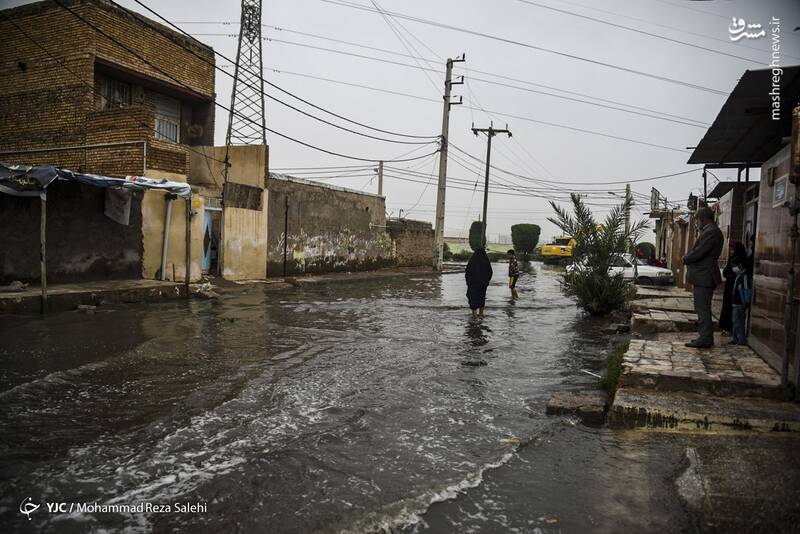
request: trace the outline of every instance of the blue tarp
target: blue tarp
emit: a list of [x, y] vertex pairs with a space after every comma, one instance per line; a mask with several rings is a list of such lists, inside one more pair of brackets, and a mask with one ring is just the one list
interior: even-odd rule
[[90, 174], [77, 173], [67, 169], [60, 169], [50, 166], [36, 166], [14, 165], [0, 163], [0, 192], [18, 196], [40, 196], [44, 198], [46, 194], [46, 188], [56, 179], [79, 182], [96, 187], [135, 190], [156, 189], [175, 194], [187, 200], [191, 198], [191, 187], [187, 183], [136, 176], [128, 176], [124, 178], [115, 178]]

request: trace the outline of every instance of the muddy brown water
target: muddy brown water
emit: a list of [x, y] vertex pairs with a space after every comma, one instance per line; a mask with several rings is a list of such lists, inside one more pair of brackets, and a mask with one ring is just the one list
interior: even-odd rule
[[[558, 272], [536, 264], [528, 266], [518, 284], [521, 299], [510, 301], [503, 264], [497, 264], [485, 318], [475, 321], [467, 315], [463, 275], [417, 276], [266, 291], [258, 287], [227, 294], [222, 300], [102, 307], [93, 316], [71, 311], [50, 316], [4, 316], [0, 344], [0, 523], [4, 532], [557, 532], [685, 530], [689, 525], [671, 480], [680, 469], [678, 449], [666, 441], [583, 426], [568, 418], [546, 418], [543, 408], [552, 391], [585, 387], [595, 380], [579, 370], [601, 371], [610, 340], [600, 333], [604, 324], [583, 317], [558, 289]], [[170, 504], [171, 511], [145, 513], [113, 511], [113, 505]], [[72, 503], [72, 512], [48, 511], [47, 503]], [[41, 507], [27, 515], [19, 511], [27, 498]], [[176, 507], [199, 502], [205, 509], [181, 512]], [[75, 510], [78, 503], [98, 505], [98, 509]]]

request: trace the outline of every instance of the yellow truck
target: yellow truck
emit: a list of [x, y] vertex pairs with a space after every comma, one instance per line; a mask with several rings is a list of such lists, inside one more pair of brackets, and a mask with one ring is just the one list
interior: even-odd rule
[[550, 243], [541, 246], [541, 256], [544, 263], [549, 264], [564, 264], [568, 263], [572, 260], [573, 248], [576, 244], [576, 241], [570, 237], [565, 236], [556, 238]]

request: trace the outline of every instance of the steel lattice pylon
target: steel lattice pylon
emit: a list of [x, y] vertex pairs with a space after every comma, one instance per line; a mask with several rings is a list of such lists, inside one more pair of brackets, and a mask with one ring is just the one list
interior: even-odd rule
[[237, 144], [266, 144], [265, 131], [265, 114], [261, 27], [261, 0], [241, 0], [241, 23], [237, 51], [231, 100], [231, 109], [226, 137], [226, 145]]

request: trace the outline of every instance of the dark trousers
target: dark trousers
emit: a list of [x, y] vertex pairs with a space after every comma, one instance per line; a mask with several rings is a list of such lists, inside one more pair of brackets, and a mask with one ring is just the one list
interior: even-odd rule
[[713, 343], [713, 321], [711, 311], [711, 307], [714, 290], [714, 287], [704, 287], [694, 286], [693, 293], [694, 307], [698, 317], [698, 331], [699, 335], [697, 341], [704, 343]]
[[732, 341], [739, 344], [746, 344], [747, 340], [746, 327], [746, 322], [748, 307], [745, 305], [732, 305]]

